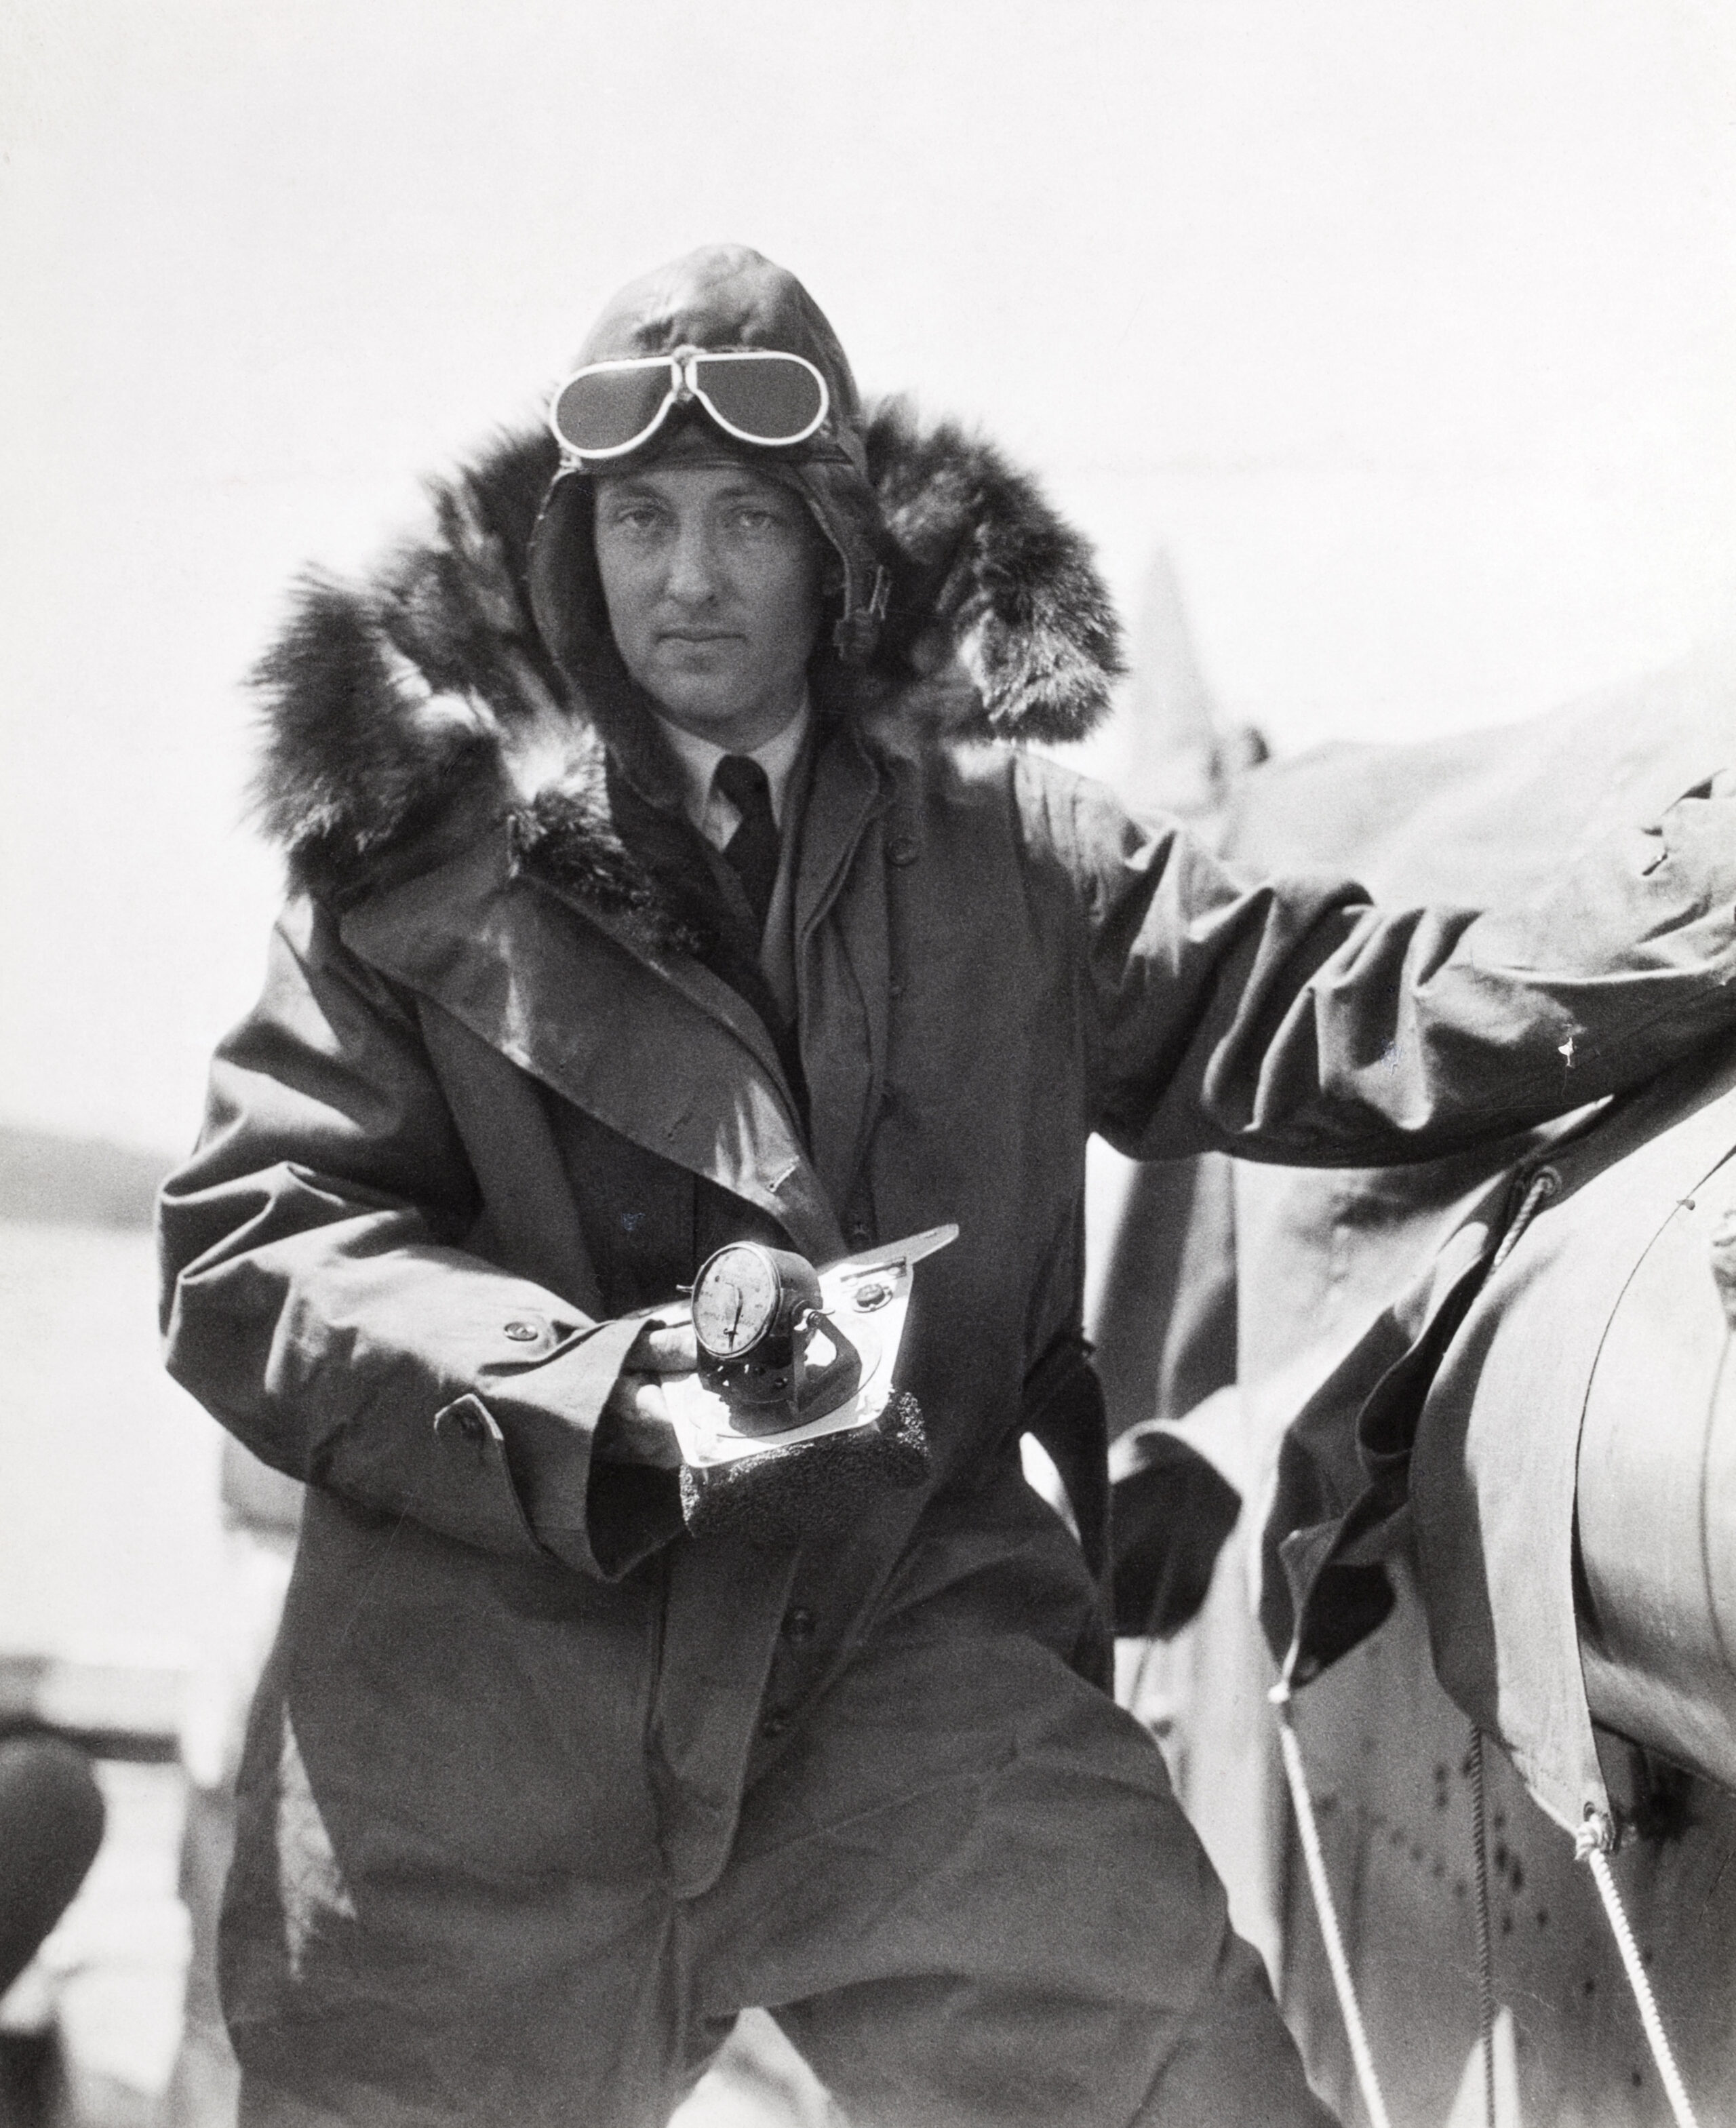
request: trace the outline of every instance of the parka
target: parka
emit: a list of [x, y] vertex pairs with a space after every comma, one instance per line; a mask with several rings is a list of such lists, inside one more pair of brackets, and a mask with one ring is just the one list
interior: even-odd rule
[[[430, 525], [362, 582], [313, 582], [263, 671], [269, 724], [263, 807], [291, 868], [262, 998], [217, 1052], [204, 1133], [161, 1204], [168, 1366], [254, 1453], [310, 1487], [293, 1582], [249, 1729], [222, 1953], [225, 2009], [244, 2068], [286, 2088], [330, 2092], [348, 2078], [451, 2093], [454, 2117], [553, 2120], [549, 2059], [523, 2035], [576, 1897], [633, 1903], [623, 1858], [654, 1853], [671, 1897], [698, 1900], [727, 1869], [742, 1803], [878, 1632], [901, 1575], [979, 1589], [1008, 1624], [1089, 1678], [1106, 1675], [1106, 1624], [1091, 1564], [1018, 1475], [1021, 1432], [1041, 1432], [1100, 1535], [1103, 1427], [1081, 1339], [1084, 1161], [1092, 1132], [1140, 1160], [1218, 1149], [1277, 1162], [1369, 1165], [1437, 1154], [1639, 1082], [1736, 1013], [1736, 830], [1728, 800], [1691, 796], [1646, 839], [1606, 844], [1526, 910], [1378, 912], [1345, 880], [1258, 881], [1229, 871], [1175, 821], [1135, 822], [1109, 791], [1022, 742], [1079, 734], [1104, 706], [1116, 666], [1112, 620], [1082, 544], [990, 448], [888, 406], [866, 431], [905, 642], [939, 633], [994, 683], [942, 691], [894, 657], [818, 694], [813, 776], [798, 829], [793, 932], [801, 1092], [758, 1014], [707, 963], [706, 942], [639, 853], [670, 796], [643, 748], [602, 726], [538, 638], [527, 588], [532, 527], [556, 463], [543, 437], [512, 437], [434, 492]], [[921, 1266], [900, 1377], [923, 1410], [931, 1465], [921, 1484], [866, 1499], [848, 1532], [815, 1546], [688, 1533], [671, 1475], [592, 1458], [600, 1417], [645, 1305], [668, 1300], [713, 1247], [750, 1236], [826, 1261], [948, 1221], [959, 1240]], [[483, 2064], [455, 2013], [482, 1988], [508, 2040]], [[943, 1697], [909, 1717], [944, 1724]]]

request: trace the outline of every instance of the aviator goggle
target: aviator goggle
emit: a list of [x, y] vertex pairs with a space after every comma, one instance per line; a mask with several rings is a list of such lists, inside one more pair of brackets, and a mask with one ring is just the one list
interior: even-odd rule
[[655, 434], [677, 404], [696, 402], [722, 432], [747, 444], [784, 448], [803, 442], [821, 427], [829, 411], [829, 389], [819, 368], [800, 355], [773, 350], [709, 352], [683, 346], [665, 355], [595, 362], [575, 370], [556, 390], [549, 406], [549, 425], [568, 458], [581, 463], [610, 459], [633, 451]]

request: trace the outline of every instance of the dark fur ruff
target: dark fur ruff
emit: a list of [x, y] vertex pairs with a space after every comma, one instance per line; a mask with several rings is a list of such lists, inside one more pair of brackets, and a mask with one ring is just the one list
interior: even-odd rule
[[[525, 561], [538, 507], [554, 469], [554, 446], [541, 432], [505, 439], [472, 468], [431, 490], [433, 525], [361, 584], [306, 579], [286, 629], [256, 670], [267, 738], [255, 796], [263, 827], [287, 850], [292, 883], [340, 905], [441, 861], [504, 815], [517, 861], [671, 948], [692, 943], [615, 834], [606, 797], [602, 741], [543, 648], [529, 614]], [[830, 668], [823, 701], [899, 746], [952, 739], [1064, 742], [1082, 737], [1103, 715], [1120, 665], [1117, 624], [1084, 539], [1055, 515], [1032, 481], [950, 424], [920, 430], [905, 406], [892, 401], [875, 411], [868, 430], [869, 467], [891, 539], [893, 586], [885, 631], [872, 665], [860, 674]], [[951, 653], [970, 677], [973, 691], [921, 681]]]

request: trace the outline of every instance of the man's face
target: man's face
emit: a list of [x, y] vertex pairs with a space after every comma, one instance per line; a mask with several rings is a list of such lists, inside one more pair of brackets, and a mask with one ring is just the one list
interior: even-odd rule
[[799, 708], [820, 616], [820, 536], [798, 496], [745, 466], [667, 468], [597, 478], [595, 546], [612, 631], [628, 670], [675, 724], [732, 751], [747, 751], [776, 734]]

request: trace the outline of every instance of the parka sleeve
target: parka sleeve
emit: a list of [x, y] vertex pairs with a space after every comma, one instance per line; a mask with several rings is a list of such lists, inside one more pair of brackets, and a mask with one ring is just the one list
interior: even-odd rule
[[159, 1209], [163, 1319], [168, 1370], [257, 1456], [288, 1475], [498, 1554], [558, 1557], [579, 1570], [614, 1579], [680, 1526], [673, 1484], [659, 1473], [599, 1465], [609, 1511], [593, 1499], [592, 1450], [600, 1412], [639, 1324], [597, 1322], [539, 1284], [500, 1271], [462, 1247], [479, 1208], [476, 1181], [407, 1004], [342, 945], [330, 915], [306, 900], [292, 902], [275, 930], [262, 1000], [217, 1051], [203, 1133], [189, 1161], [166, 1184]]
[[1096, 786], [1077, 786], [1065, 833], [1081, 892], [1091, 1125], [1129, 1156], [1156, 1160], [1211, 1149], [1280, 1164], [1374, 1166], [1425, 1159], [1630, 1089], [1717, 1035], [1736, 1036], [1736, 805], [1717, 781], [1679, 799], [1657, 823], [1590, 846], [1543, 898], [1506, 910], [1376, 909], [1355, 882], [1317, 876], [1261, 881], [1228, 868], [1177, 823], [1140, 827]]

